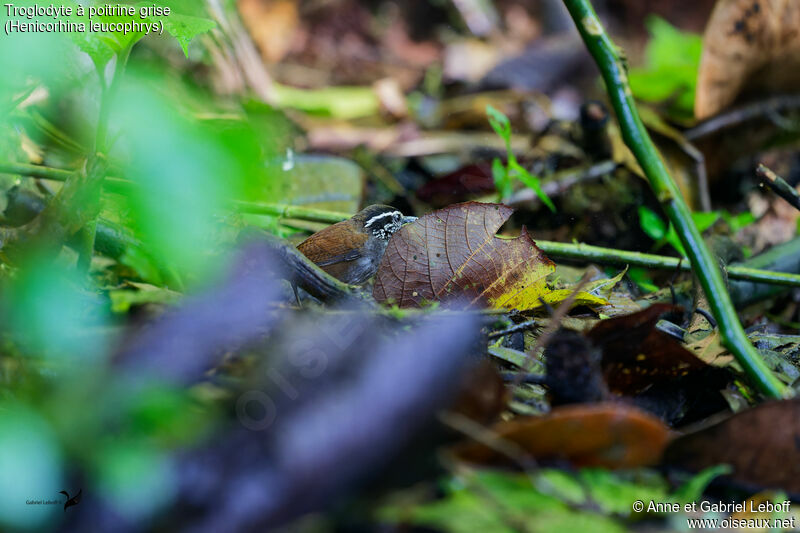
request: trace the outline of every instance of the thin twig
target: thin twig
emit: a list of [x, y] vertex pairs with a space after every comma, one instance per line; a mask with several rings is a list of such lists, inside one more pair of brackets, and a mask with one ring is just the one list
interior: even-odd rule
[[800, 95], [790, 95], [786, 96], [778, 96], [738, 108], [716, 116], [684, 132], [684, 137], [691, 141], [714, 134], [721, 130], [739, 125], [746, 122], [765, 116], [769, 117], [770, 113], [800, 108]]
[[800, 195], [795, 188], [790, 185], [780, 176], [763, 164], [759, 164], [756, 173], [762, 184], [769, 188], [776, 194], [785, 200], [796, 209], [800, 210]]
[[774, 398], [785, 398], [793, 395], [793, 391], [778, 380], [749, 341], [740, 323], [726, 286], [718, 263], [707, 246], [692, 219], [691, 213], [640, 118], [627, 79], [627, 71], [618, 49], [607, 35], [589, 0], [563, 0], [587, 47], [601, 71], [612, 106], [616, 113], [625, 142], [632, 151], [644, 172], [655, 194], [676, 230], [691, 262], [693, 270], [707, 296], [712, 312], [718, 323], [724, 345], [732, 352], [748, 376], [764, 395]]
[[[549, 196], [557, 196], [564, 193], [568, 189], [576, 184], [595, 180], [613, 172], [620, 165], [616, 162], [611, 160], [607, 160], [587, 166], [583, 166], [560, 171], [547, 178], [542, 180], [542, 190]], [[512, 206], [530, 202], [539, 202], [538, 195], [531, 189], [527, 187], [516, 192], [508, 199], [507, 204]]]
[[511, 334], [531, 328], [536, 326], [537, 324], [536, 320], [530, 320], [520, 323], [503, 330], [493, 332], [488, 335], [488, 339], [492, 340]]

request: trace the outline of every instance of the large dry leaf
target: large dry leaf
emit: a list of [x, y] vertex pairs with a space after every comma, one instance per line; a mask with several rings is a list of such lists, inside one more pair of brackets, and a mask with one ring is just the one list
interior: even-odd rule
[[705, 31], [695, 101], [695, 114], [698, 119], [704, 119], [715, 114], [733, 102], [741, 92], [764, 90], [771, 92], [783, 92], [800, 88], [800, 3], [796, 0], [718, 0]]
[[767, 403], [735, 415], [718, 424], [678, 438], [670, 444], [665, 454], [665, 462], [694, 470], [699, 470], [717, 464], [724, 463], [733, 466], [732, 478], [745, 484], [768, 488], [778, 488], [795, 495], [800, 495], [800, 399]]
[[[576, 466], [600, 466], [610, 468], [631, 468], [658, 463], [671, 435], [670, 431], [664, 423], [657, 418], [637, 408], [620, 403], [599, 403], [595, 404], [558, 407], [544, 417], [521, 418], [496, 424], [490, 429], [498, 443], [513, 443], [517, 448], [539, 460], [567, 460]], [[472, 463], [483, 464], [509, 463], [509, 457], [498, 452], [502, 445], [491, 447], [483, 443], [469, 442], [454, 448], [453, 452], [458, 458]]]
[[[506, 205], [466, 202], [435, 211], [404, 227], [393, 236], [379, 267], [372, 295], [380, 302], [391, 301], [402, 307], [417, 307], [427, 302], [453, 300], [499, 308], [533, 309], [542, 306], [542, 300], [548, 303], [558, 303], [572, 292], [566, 289], [551, 290], [545, 278], [555, 270], [555, 266], [536, 245], [523, 226], [520, 237], [512, 239], [498, 237], [494, 235], [514, 211]], [[585, 292], [579, 294], [576, 303], [602, 305], [607, 302], [602, 298]]]

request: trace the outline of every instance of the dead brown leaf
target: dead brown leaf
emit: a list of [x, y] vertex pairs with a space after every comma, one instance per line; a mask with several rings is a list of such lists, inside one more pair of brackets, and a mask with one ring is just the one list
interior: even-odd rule
[[[629, 468], [657, 464], [670, 437], [670, 431], [664, 423], [651, 415], [634, 407], [619, 403], [598, 403], [589, 405], [564, 406], [556, 408], [549, 414], [543, 417], [523, 418], [498, 423], [490, 429], [499, 441], [511, 442], [538, 460], [566, 460], [576, 466], [598, 466], [610, 468]], [[456, 457], [468, 462], [482, 464], [506, 464], [509, 459], [484, 444], [470, 441], [453, 449]]]
[[603, 348], [602, 368], [607, 384], [612, 391], [624, 394], [634, 394], [642, 391], [654, 384], [675, 380], [706, 369], [708, 365], [685, 349], [679, 341], [654, 327], [660, 317], [676, 308], [667, 304], [655, 304], [645, 309], [628, 315], [607, 319], [599, 323], [586, 335], [595, 343]]
[[[553, 290], [547, 285], [546, 277], [554, 271], [554, 265], [536, 245], [523, 226], [520, 237], [512, 239], [498, 237], [494, 235], [514, 211], [506, 205], [466, 202], [435, 211], [402, 228], [392, 237], [379, 267], [372, 295], [380, 302], [392, 301], [401, 307], [418, 307], [428, 302], [454, 300], [497, 308], [533, 309], [542, 306], [542, 300], [556, 305], [572, 292], [566, 289]], [[602, 298], [586, 293], [579, 293], [575, 304], [602, 305], [607, 302]]]
[[703, 40], [703, 52], [699, 69], [695, 103], [695, 116], [699, 119], [704, 119], [717, 113], [729, 105], [743, 92], [782, 92], [800, 87], [800, 3], [795, 0], [719, 0], [706, 27]]
[[742, 483], [767, 488], [778, 488], [796, 495], [800, 495], [800, 398], [763, 404], [752, 409], [736, 414], [720, 423], [680, 437], [671, 443], [665, 453], [665, 462], [695, 471], [714, 465], [723, 463], [733, 466], [731, 478]]

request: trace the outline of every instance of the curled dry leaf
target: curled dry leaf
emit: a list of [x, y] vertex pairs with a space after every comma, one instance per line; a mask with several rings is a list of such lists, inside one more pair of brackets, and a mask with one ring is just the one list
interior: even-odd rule
[[704, 119], [717, 113], [733, 102], [743, 92], [765, 90], [771, 92], [783, 92], [800, 88], [800, 3], [795, 0], [718, 0], [705, 31], [695, 99], [695, 114], [698, 119]]
[[692, 470], [700, 470], [709, 466], [724, 463], [734, 467], [730, 477], [739, 482], [752, 486], [783, 489], [793, 495], [800, 495], [800, 399], [767, 403], [732, 416], [720, 423], [675, 439], [665, 452], [665, 462]]
[[[523, 226], [520, 237], [511, 239], [494, 235], [514, 211], [505, 205], [466, 202], [435, 211], [402, 228], [392, 237], [379, 267], [372, 295], [380, 302], [391, 301], [402, 307], [417, 307], [427, 302], [452, 300], [465, 301], [472, 305], [485, 305], [496, 308], [533, 309], [542, 306], [542, 301], [555, 304], [570, 296], [571, 290], [551, 290], [545, 278], [555, 270], [555, 264], [543, 254]], [[574, 303], [603, 305], [607, 300], [583, 291], [577, 295]]]
[[[544, 417], [522, 418], [498, 423], [491, 428], [498, 443], [513, 443], [516, 448], [538, 460], [567, 460], [575, 466], [595, 466], [611, 468], [631, 468], [658, 463], [671, 435], [666, 425], [657, 418], [637, 408], [619, 403], [598, 403], [596, 404], [558, 407]], [[470, 463], [485, 464], [499, 464], [508, 463], [510, 459], [494, 450], [509, 448], [501, 444], [494, 449], [482, 443], [468, 442], [453, 449], [455, 456]]]

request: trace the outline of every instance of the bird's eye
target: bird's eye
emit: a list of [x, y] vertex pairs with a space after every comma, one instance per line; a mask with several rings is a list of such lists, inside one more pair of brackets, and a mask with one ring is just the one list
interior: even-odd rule
[[400, 215], [398, 214], [394, 214], [393, 216], [393, 220], [396, 222], [400, 220]]

